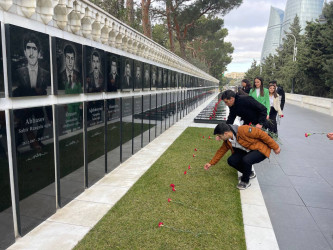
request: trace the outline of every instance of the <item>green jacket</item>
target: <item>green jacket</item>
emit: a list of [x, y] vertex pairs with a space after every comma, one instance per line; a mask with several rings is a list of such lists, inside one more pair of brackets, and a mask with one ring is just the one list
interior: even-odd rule
[[265, 106], [267, 110], [267, 115], [269, 115], [270, 111], [270, 105], [269, 96], [269, 92], [267, 88], [264, 88], [264, 96], [261, 96], [260, 93], [258, 97], [257, 98], [256, 90], [252, 88], [249, 93], [249, 96], [251, 96], [256, 100]]

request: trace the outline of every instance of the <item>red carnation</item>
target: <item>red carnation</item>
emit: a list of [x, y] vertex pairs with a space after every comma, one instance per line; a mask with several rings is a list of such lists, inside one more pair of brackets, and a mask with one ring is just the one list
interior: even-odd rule
[[253, 124], [250, 122], [249, 125], [250, 126]]
[[197, 148], [193, 149], [196, 151], [197, 151]]
[[195, 154], [193, 154], [193, 157], [195, 157]]
[[187, 171], [184, 171], [184, 175], [188, 174], [187, 173]]
[[171, 202], [172, 201], [171, 198], [168, 198], [168, 202]]
[[283, 115], [281, 115], [281, 118], [285, 116]]
[[170, 187], [174, 188], [176, 186], [172, 183], [171, 182]]
[[203, 137], [204, 139], [204, 136]]
[[158, 227], [162, 227], [163, 226], [163, 222], [159, 222]]
[[211, 120], [212, 118], [210, 115], [209, 119]]
[[176, 191], [177, 190], [173, 187], [172, 186], [172, 191]]
[[191, 169], [191, 166], [189, 164], [188, 169]]
[[210, 135], [208, 138], [209, 139], [211, 139]]

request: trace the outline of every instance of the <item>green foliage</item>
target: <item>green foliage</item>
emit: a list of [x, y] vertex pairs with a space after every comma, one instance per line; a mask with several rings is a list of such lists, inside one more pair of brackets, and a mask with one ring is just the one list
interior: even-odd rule
[[[299, 18], [296, 16], [290, 27], [290, 33], [286, 34], [293, 34], [296, 38], [297, 53], [296, 62], [293, 61], [294, 39], [292, 35], [287, 35], [283, 40], [282, 47], [277, 51], [277, 55], [267, 57], [262, 64], [262, 75], [266, 83], [270, 80], [274, 79], [278, 81], [278, 84], [283, 86], [286, 92], [290, 92], [292, 88], [292, 79], [295, 79], [294, 93], [308, 95], [333, 98], [333, 7], [333, 1], [324, 6], [323, 12], [326, 22], [320, 24], [318, 20], [312, 22], [308, 22], [303, 35], [301, 35], [301, 29], [299, 23]], [[253, 76], [254, 66], [253, 64], [245, 76]]]
[[[75, 249], [246, 249], [243, 220], [239, 192], [236, 188], [237, 182], [237, 171], [227, 165], [225, 157], [208, 171], [203, 170], [204, 164], [212, 157], [216, 150], [220, 147], [221, 143], [206, 138], [212, 134], [212, 129], [200, 128], [188, 128], [137, 182], [126, 194], [78, 244]], [[170, 183], [175, 184], [175, 192], [171, 191]], [[164, 222], [164, 227], [158, 227], [159, 222]], [[168, 203], [168, 198], [172, 198], [172, 202]], [[196, 157], [191, 157], [194, 152]], [[191, 169], [187, 169], [190, 163]], [[195, 153], [194, 148], [199, 150]], [[186, 169], [187, 174], [183, 175]]]
[[168, 43], [168, 31], [165, 25], [166, 24], [156, 24], [152, 26], [152, 39], [156, 42], [160, 44], [161, 46], [166, 47], [167, 47]]
[[246, 72], [245, 77], [247, 79], [251, 82], [255, 79], [254, 78], [260, 75], [260, 67], [259, 63], [258, 65], [256, 60], [253, 60], [253, 61], [249, 70]]

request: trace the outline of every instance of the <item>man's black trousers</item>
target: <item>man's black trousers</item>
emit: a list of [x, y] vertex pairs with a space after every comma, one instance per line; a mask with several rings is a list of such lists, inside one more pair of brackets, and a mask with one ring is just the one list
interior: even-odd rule
[[252, 165], [258, 163], [262, 161], [267, 157], [261, 153], [257, 150], [247, 152], [243, 150], [237, 148], [233, 148], [234, 152], [228, 159], [228, 164], [243, 174], [241, 181], [248, 183], [249, 181], [249, 177], [251, 173], [252, 169]]

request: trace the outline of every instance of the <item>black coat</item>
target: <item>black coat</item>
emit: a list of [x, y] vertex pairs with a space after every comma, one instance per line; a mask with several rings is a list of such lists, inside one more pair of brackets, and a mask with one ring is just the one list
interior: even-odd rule
[[284, 92], [283, 87], [278, 87], [277, 89], [277, 93], [278, 93], [280, 97], [281, 95], [281, 101], [280, 105], [282, 111], [283, 110], [285, 102], [285, 90]]
[[234, 121], [236, 117], [237, 116], [242, 117], [241, 118], [244, 122], [244, 124], [248, 124], [251, 123], [254, 125], [258, 124], [258, 123], [263, 125], [266, 121], [267, 111], [266, 107], [257, 101], [252, 97], [250, 96], [240, 95], [236, 94], [235, 99], [234, 105], [230, 107], [230, 112], [228, 118], [226, 122], [228, 124], [233, 124]]

